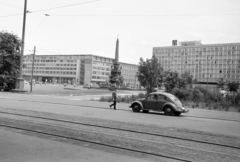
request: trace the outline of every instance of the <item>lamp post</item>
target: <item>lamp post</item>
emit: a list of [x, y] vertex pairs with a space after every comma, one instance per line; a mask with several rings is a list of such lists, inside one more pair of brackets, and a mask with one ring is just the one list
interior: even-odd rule
[[34, 46], [34, 50], [32, 62], [32, 66], [31, 77], [31, 85], [30, 92], [32, 92], [33, 79], [34, 67], [35, 56], [36, 46]]
[[16, 81], [16, 85], [14, 90], [12, 91], [15, 92], [27, 92], [24, 89], [24, 80], [22, 76], [23, 62], [24, 47], [25, 33], [26, 16], [27, 10], [27, 0], [25, 0], [24, 7], [23, 25], [22, 32], [22, 43], [21, 47], [20, 62], [20, 67], [19, 76]]

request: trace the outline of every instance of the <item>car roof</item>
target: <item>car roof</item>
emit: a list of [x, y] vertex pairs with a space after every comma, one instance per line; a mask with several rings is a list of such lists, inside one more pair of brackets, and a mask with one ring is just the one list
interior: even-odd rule
[[162, 94], [168, 96], [175, 96], [173, 94], [165, 92], [153, 92], [149, 94]]

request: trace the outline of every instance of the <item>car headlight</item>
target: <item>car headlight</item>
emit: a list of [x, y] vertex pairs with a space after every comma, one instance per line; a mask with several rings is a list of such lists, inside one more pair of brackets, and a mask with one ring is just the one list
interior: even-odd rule
[[182, 108], [180, 107], [176, 107], [179, 109], [177, 110], [182, 110]]

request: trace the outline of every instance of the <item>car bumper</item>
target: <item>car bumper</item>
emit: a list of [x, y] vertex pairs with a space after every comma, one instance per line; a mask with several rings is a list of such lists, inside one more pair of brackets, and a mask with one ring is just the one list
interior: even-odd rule
[[185, 109], [181, 112], [184, 113], [189, 113], [189, 109]]
[[185, 113], [189, 113], [189, 109], [183, 108], [180, 109], [179, 107], [177, 110], [177, 112]]

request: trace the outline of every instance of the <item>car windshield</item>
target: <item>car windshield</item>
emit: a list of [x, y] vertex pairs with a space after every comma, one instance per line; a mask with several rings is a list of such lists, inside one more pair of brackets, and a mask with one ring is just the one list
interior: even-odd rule
[[180, 100], [175, 96], [171, 94], [168, 94], [169, 97], [177, 106], [182, 107], [182, 104]]

